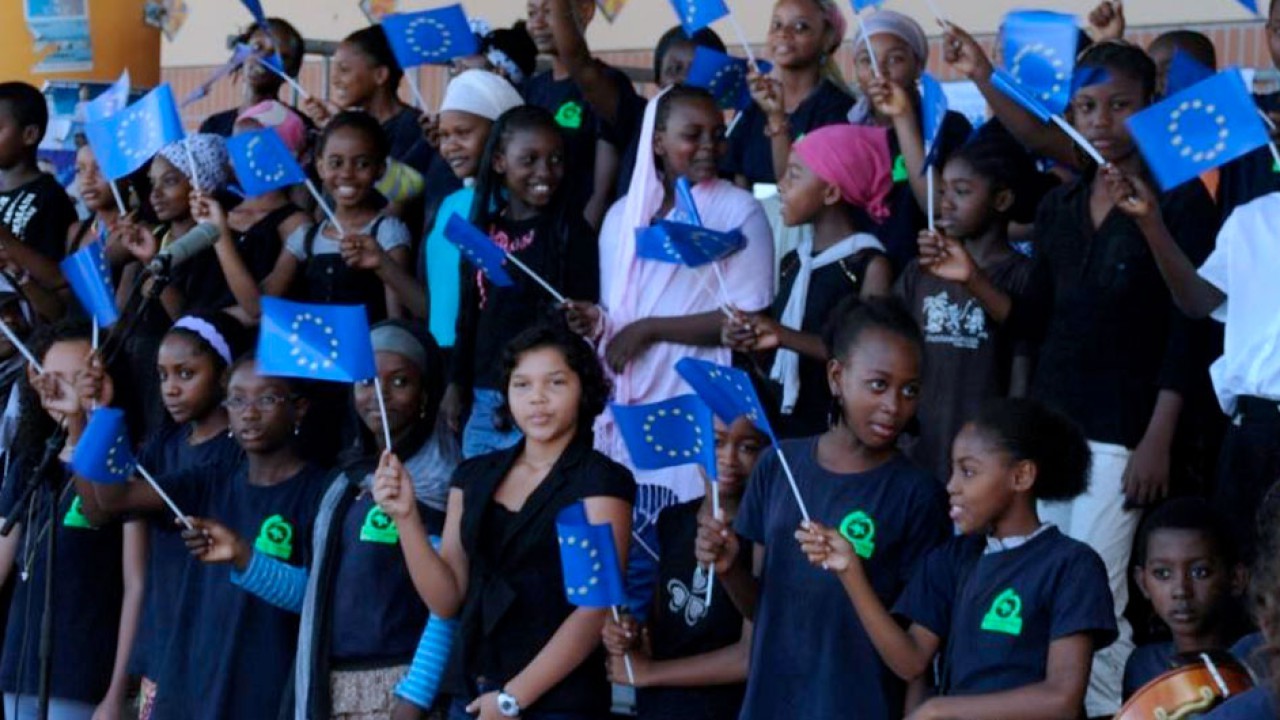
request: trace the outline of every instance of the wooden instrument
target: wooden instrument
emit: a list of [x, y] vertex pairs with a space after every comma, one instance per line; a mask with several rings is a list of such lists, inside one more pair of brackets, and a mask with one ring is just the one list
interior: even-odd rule
[[1113, 720], [1186, 720], [1207, 712], [1229, 698], [1252, 688], [1254, 682], [1248, 670], [1226, 653], [1200, 653], [1186, 656], [1186, 664], [1163, 673], [1136, 692], [1117, 714]]

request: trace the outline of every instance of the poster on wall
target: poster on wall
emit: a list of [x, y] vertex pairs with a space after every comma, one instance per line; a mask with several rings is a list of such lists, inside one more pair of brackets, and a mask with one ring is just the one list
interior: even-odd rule
[[92, 70], [93, 58], [88, 10], [88, 0], [24, 0], [24, 17], [33, 39], [35, 54], [40, 58], [32, 69], [33, 73], [48, 73]]
[[361, 11], [371, 23], [377, 23], [381, 21], [385, 15], [395, 13], [399, 11], [399, 0], [362, 0], [359, 4]]

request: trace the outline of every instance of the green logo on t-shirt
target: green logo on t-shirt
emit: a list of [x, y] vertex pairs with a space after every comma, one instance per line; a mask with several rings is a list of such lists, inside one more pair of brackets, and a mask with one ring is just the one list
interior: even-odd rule
[[895, 183], [904, 182], [909, 180], [910, 174], [908, 170], [904, 156], [900, 154], [895, 158], [892, 170], [892, 181]]
[[562, 127], [568, 129], [576, 130], [581, 128], [583, 123], [583, 108], [581, 104], [575, 101], [568, 101], [561, 105], [556, 113], [555, 118], [556, 122]]
[[840, 532], [852, 545], [857, 555], [864, 559], [869, 559], [875, 551], [875, 540], [876, 528], [874, 520], [862, 510], [855, 510], [846, 515], [839, 527]]
[[279, 515], [273, 515], [264, 520], [254, 544], [255, 548], [263, 553], [281, 560], [288, 560], [292, 554], [293, 527]]
[[82, 499], [78, 496], [76, 496], [64, 517], [63, 522], [64, 526], [83, 529], [94, 529], [92, 525], [82, 511]]
[[1019, 596], [1013, 589], [1009, 588], [1004, 590], [996, 597], [981, 623], [981, 630], [1003, 633], [1016, 636], [1021, 634], [1022, 626], [1022, 620], [1021, 616], [1022, 602]]
[[373, 505], [366, 515], [360, 531], [359, 539], [364, 542], [394, 544], [398, 542], [398, 531], [393, 519], [378, 507]]

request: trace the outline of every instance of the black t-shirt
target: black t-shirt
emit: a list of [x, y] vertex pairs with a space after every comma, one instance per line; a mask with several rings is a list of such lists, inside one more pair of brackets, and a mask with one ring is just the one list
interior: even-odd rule
[[630, 80], [622, 71], [595, 61], [600, 64], [610, 81], [614, 83], [620, 94], [618, 121], [612, 124], [603, 121], [585, 98], [576, 82], [569, 78], [557, 80], [551, 70], [539, 73], [528, 79], [521, 91], [528, 104], [546, 109], [554, 115], [563, 133], [565, 142], [565, 167], [573, 170], [565, 174], [561, 193], [567, 208], [584, 208], [594, 193], [596, 149], [597, 140], [603, 140], [624, 151], [643, 118], [625, 110], [635, 107], [635, 90]]
[[[920, 268], [918, 261], [912, 259], [900, 278], [896, 289], [922, 329], [925, 345], [922, 391], [918, 414], [920, 434], [909, 454], [917, 463], [933, 472], [944, 484], [950, 476], [950, 448], [956, 434], [963, 425], [975, 415], [985, 401], [1008, 395], [1013, 359], [1018, 345], [1003, 326], [994, 322], [975, 296], [956, 283], [940, 279]], [[993, 285], [1016, 297], [1025, 291], [1030, 277], [1032, 260], [1012, 251], [1008, 258], [984, 270]]]
[[[800, 330], [807, 333], [821, 334], [833, 309], [846, 297], [856, 296], [860, 293], [868, 265], [876, 257], [883, 256], [878, 250], [863, 249], [846, 258], [813, 271], [811, 276], [804, 316]], [[827, 429], [831, 397], [827, 382], [825, 362], [801, 355], [799, 363], [800, 388], [795, 407], [790, 415], [781, 415], [777, 428], [779, 436], [785, 438], [805, 437], [822, 433]], [[799, 271], [799, 259], [795, 249], [781, 259], [779, 287], [771, 313], [774, 319], [781, 319]], [[780, 399], [782, 395], [782, 385], [773, 382], [774, 396]]]
[[[1092, 177], [1085, 177], [1051, 191], [1040, 204], [1034, 231], [1035, 257], [1027, 291], [1015, 299], [1007, 324], [1016, 335], [1041, 342], [1031, 385], [1031, 396], [1052, 405], [1080, 424], [1089, 439], [1134, 448], [1143, 436], [1161, 388], [1185, 392], [1202, 369], [1193, 360], [1189, 342], [1193, 324], [1175, 307], [1146, 241], [1136, 223], [1119, 209], [1113, 209], [1095, 230], [1090, 214], [1089, 200]], [[1193, 264], [1198, 266], [1207, 256], [1217, 231], [1217, 211], [1202, 183], [1188, 183], [1160, 196], [1164, 223]]]
[[[713, 601], [709, 607], [705, 604], [708, 578], [705, 569], [698, 564], [693, 553], [698, 527], [697, 512], [702, 503], [702, 498], [664, 508], [657, 521], [657, 532], [660, 555], [654, 609], [649, 622], [654, 660], [665, 660], [693, 656], [732, 645], [740, 639], [744, 619], [718, 583], [712, 587]], [[638, 718], [729, 720], [737, 719], [745, 689], [744, 683], [695, 688], [659, 687], [638, 689], [637, 694]]]
[[[927, 227], [927, 219], [911, 188], [909, 173], [895, 132], [890, 128], [889, 137], [890, 154], [893, 159], [893, 188], [887, 200], [890, 211], [888, 219], [873, 231], [885, 247], [896, 273], [900, 273], [909, 261], [918, 255], [918, 232]], [[950, 154], [965, 143], [973, 132], [972, 126], [965, 116], [955, 111], [948, 111], [944, 117], [942, 127], [939, 134], [936, 167], [942, 168]]]
[[[743, 111], [729, 139], [729, 149], [721, 167], [728, 173], [745, 176], [750, 186], [757, 183], [776, 183], [770, 138], [764, 135], [767, 125], [767, 117], [754, 102]], [[810, 132], [823, 126], [847, 122], [847, 115], [854, 103], [854, 98], [825, 77], [789, 116], [790, 133], [793, 142]]]
[[[51, 473], [63, 473], [67, 481], [52, 513], [47, 494], [40, 494], [34, 515], [21, 514], [23, 526], [14, 571], [29, 567], [25, 580], [18, 571], [11, 574], [15, 585], [0, 660], [0, 690], [32, 696], [38, 691], [40, 634], [45, 594], [47, 538], [42, 531], [52, 515], [56, 537], [53, 598], [50, 609], [53, 614], [51, 696], [93, 704], [101, 702], [109, 687], [115, 659], [123, 589], [121, 524], [116, 522], [94, 529], [81, 512], [81, 501], [69, 481], [69, 474], [56, 464]], [[0, 496], [0, 516], [8, 517], [26, 484], [28, 474], [44, 449], [34, 447], [35, 457], [18, 458]]]
[[1111, 644], [1118, 635], [1104, 562], [1091, 548], [1050, 527], [1018, 547], [984, 555], [985, 537], [957, 536], [927, 555], [893, 608], [893, 613], [930, 630], [946, 643], [941, 660], [944, 693], [951, 695], [971, 695], [1008, 691], [1045, 680], [1050, 644], [1055, 640], [1081, 633], [1090, 634], [1095, 651]]
[[[330, 653], [333, 667], [407, 664], [412, 658], [429, 614], [413, 585], [399, 545], [399, 536], [394, 521], [379, 509], [369, 493], [362, 493], [349, 507], [341, 522], [342, 539], [337, 548], [332, 590], [333, 596]], [[419, 504], [419, 512], [425, 511], [425, 505]]]
[[74, 206], [62, 187], [53, 176], [43, 173], [34, 180], [10, 191], [0, 193], [0, 222], [22, 242], [31, 247], [48, 259], [60, 260], [64, 257], [68, 230], [77, 217]]
[[[183, 621], [171, 635], [166, 667], [161, 668], [153, 717], [205, 719], [236, 718], [274, 718], [279, 711], [284, 691], [291, 678], [298, 632], [298, 616], [270, 604], [232, 584], [229, 565], [202, 565], [192, 560], [178, 591], [171, 596]], [[327, 486], [325, 470], [309, 465], [287, 480], [267, 488], [248, 484], [247, 464], [242, 464], [230, 477], [211, 479], [203, 468], [162, 478], [162, 483], [179, 507], [191, 515], [216, 519], [253, 545], [255, 550], [290, 564], [304, 566], [310, 562], [312, 530], [320, 499]]]
[[[171, 592], [180, 585], [191, 557], [171, 514], [157, 515], [149, 524], [146, 584], [142, 614], [130, 661], [130, 672], [154, 679], [165, 663], [164, 652], [168, 649], [168, 640], [180, 618], [176, 614]], [[169, 425], [147, 443], [138, 456], [139, 464], [157, 477], [199, 468], [213, 483], [233, 471], [243, 457], [242, 448], [225, 432], [196, 445], [189, 444], [191, 425]]]
[[[501, 384], [501, 357], [506, 344], [519, 333], [558, 311], [555, 299], [535, 281], [511, 264], [507, 265], [513, 286], [499, 287], [467, 261], [463, 261], [460, 285], [460, 300], [452, 371], [454, 382], [464, 388], [499, 388]], [[491, 237], [567, 297], [594, 302], [599, 296], [598, 247], [595, 233], [577, 213], [565, 212], [561, 217], [565, 226], [558, 225], [551, 213], [519, 222], [498, 218], [488, 233]]]
[[1175, 659], [1178, 653], [1172, 641], [1147, 644], [1136, 648], [1126, 661], [1122, 684], [1122, 698], [1126, 701], [1146, 684], [1165, 672], [1176, 667]]

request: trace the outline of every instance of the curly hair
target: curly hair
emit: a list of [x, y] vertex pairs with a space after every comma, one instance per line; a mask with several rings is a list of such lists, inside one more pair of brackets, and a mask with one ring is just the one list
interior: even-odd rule
[[1039, 402], [1023, 398], [997, 399], [986, 403], [969, 424], [1011, 456], [1016, 461], [1028, 461], [1036, 465], [1036, 477], [1032, 492], [1037, 500], [1068, 500], [1081, 494], [1088, 488], [1091, 453], [1084, 435], [1078, 425], [1064, 415]]
[[578, 435], [591, 432], [592, 423], [604, 410], [612, 389], [595, 352], [585, 340], [573, 333], [561, 323], [537, 325], [524, 331], [511, 340], [505, 347], [501, 361], [502, 375], [503, 403], [497, 412], [499, 421], [508, 428], [513, 422], [506, 395], [506, 389], [517, 366], [524, 355], [532, 351], [547, 348], [556, 349], [563, 355], [565, 362], [580, 380], [581, 389], [577, 417]]

